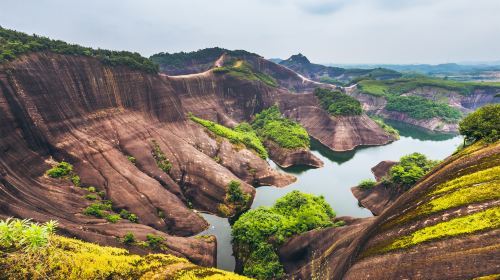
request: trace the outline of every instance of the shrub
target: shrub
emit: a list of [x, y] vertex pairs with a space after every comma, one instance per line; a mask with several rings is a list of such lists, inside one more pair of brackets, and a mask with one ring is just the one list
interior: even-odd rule
[[126, 219], [132, 222], [137, 223], [138, 221], [138, 216], [124, 209], [123, 208], [120, 212], [120, 217], [124, 219]]
[[135, 165], [136, 163], [136, 158], [132, 156], [128, 156], [127, 158], [131, 163]]
[[57, 221], [50, 221], [43, 224], [34, 223], [29, 220], [22, 220], [10, 218], [4, 220], [0, 220], [0, 251], [22, 250], [26, 252], [33, 252], [42, 247], [46, 246], [49, 241], [49, 236], [55, 232], [57, 225]]
[[277, 253], [279, 246], [284, 243], [286, 239], [290, 237], [312, 229], [333, 226], [332, 220], [336, 215], [325, 201], [323, 197], [302, 193], [298, 191], [292, 191], [292, 192], [277, 200], [273, 207], [261, 207], [249, 211], [243, 214], [235, 223], [232, 229], [233, 244], [237, 249], [238, 258], [244, 261], [244, 268], [243, 273], [247, 276], [263, 279], [279, 278], [284, 275], [283, 267], [279, 260]]
[[298, 123], [290, 120], [283, 117], [277, 105], [271, 107], [262, 111], [256, 115], [254, 121], [252, 122], [252, 126], [260, 137], [266, 140], [270, 140], [278, 144], [280, 147], [293, 149], [294, 148], [301, 148], [303, 147], [308, 148], [310, 144], [309, 136], [306, 130]]
[[81, 182], [81, 180], [79, 176], [77, 175], [73, 175], [71, 178], [72, 183], [77, 187], [79, 187]]
[[319, 100], [321, 107], [332, 115], [335, 116], [361, 115], [363, 111], [360, 102], [354, 98], [343, 93], [339, 91], [333, 91], [326, 89], [320, 88], [316, 88], [314, 92], [315, 95]]
[[153, 149], [152, 152], [153, 157], [155, 160], [158, 167], [165, 172], [168, 173], [172, 167], [172, 164], [161, 149], [160, 145], [155, 141], [157, 140], [152, 140]]
[[229, 184], [228, 183], [227, 199], [229, 202], [242, 204], [246, 204], [249, 200], [249, 195], [245, 193], [241, 190], [241, 184], [237, 181], [231, 180]]
[[163, 237], [152, 234], [147, 234], [146, 237], [146, 244], [151, 248], [158, 248], [163, 241], [164, 239]]
[[480, 108], [474, 112], [465, 117], [459, 124], [459, 131], [465, 138], [468, 141], [474, 142], [483, 139], [488, 142], [494, 142], [500, 139], [500, 104], [490, 104]]
[[86, 198], [84, 199], [91, 200], [97, 200], [97, 196], [94, 194], [88, 194], [84, 196]]
[[121, 219], [119, 215], [115, 214], [111, 215], [107, 215], [105, 216], [106, 220], [112, 223], [115, 223]]
[[70, 164], [66, 162], [62, 161], [63, 162], [58, 163], [52, 168], [47, 171], [47, 175], [50, 177], [55, 178], [60, 178], [69, 175], [73, 170], [73, 166]]
[[412, 154], [401, 157], [399, 163], [395, 165], [390, 169], [389, 173], [391, 182], [402, 185], [408, 187], [414, 184], [434, 167], [439, 162], [432, 160], [428, 160], [425, 155], [418, 153], [412, 153]]
[[123, 237], [123, 243], [126, 244], [132, 244], [136, 242], [135, 237], [133, 233], [130, 232], [126, 233]]
[[376, 181], [375, 181], [372, 179], [366, 179], [362, 181], [358, 184], [358, 188], [359, 187], [366, 190], [371, 189], [376, 185]]
[[111, 202], [109, 201], [103, 201], [100, 203], [94, 203], [84, 209], [83, 213], [86, 215], [90, 216], [94, 216], [98, 218], [103, 218], [107, 216], [107, 214], [103, 211], [107, 211], [111, 210], [112, 206]]

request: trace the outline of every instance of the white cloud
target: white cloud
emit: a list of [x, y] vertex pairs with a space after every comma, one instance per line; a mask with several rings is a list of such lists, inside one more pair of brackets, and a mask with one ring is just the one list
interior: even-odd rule
[[63, 0], [2, 0], [2, 7], [0, 11], [1, 25], [30, 33], [36, 33], [81, 44], [105, 48], [135, 50], [147, 55], [161, 51], [195, 50], [203, 47], [218, 46], [234, 49], [246, 49], [268, 57], [286, 57], [294, 53], [301, 52], [317, 62], [386, 63], [434, 63], [470, 60], [500, 60], [500, 1], [496, 0], [216, 0], [212, 1], [200, 0], [167, 1], [155, 0], [106, 0], [67, 1]]

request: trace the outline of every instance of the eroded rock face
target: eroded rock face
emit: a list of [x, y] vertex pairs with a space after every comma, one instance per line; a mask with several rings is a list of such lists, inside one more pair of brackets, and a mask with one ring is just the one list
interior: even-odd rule
[[335, 151], [348, 151], [360, 146], [381, 145], [389, 143], [396, 140], [393, 136], [388, 134], [382, 129], [366, 115], [333, 117], [323, 110], [316, 106], [301, 106], [285, 112], [288, 117], [301, 123], [306, 129], [311, 136], [326, 146]]
[[[187, 78], [191, 81], [173, 81], [167, 77], [146, 74], [123, 67], [106, 67], [94, 59], [42, 53], [27, 55], [0, 68], [0, 132], [1, 168], [0, 215], [34, 219], [38, 221], [57, 219], [64, 233], [103, 244], [120, 245], [115, 239], [130, 231], [142, 240], [148, 232], [165, 237], [168, 253], [186, 257], [198, 264], [214, 265], [216, 248], [214, 240], [185, 237], [202, 231], [208, 226], [207, 222], [187, 205], [192, 205], [197, 209], [221, 215], [220, 205], [225, 203], [227, 185], [232, 180], [240, 181], [242, 190], [253, 197], [255, 191], [251, 184], [284, 186], [294, 180], [293, 176], [281, 174], [270, 168], [266, 162], [250, 151], [236, 149], [226, 141], [221, 143], [211, 139], [202, 127], [186, 119], [187, 112], [196, 111], [211, 114], [223, 108], [210, 92], [201, 91], [184, 100], [176, 90], [179, 84], [196, 87], [214, 84], [214, 79]], [[106, 199], [112, 200], [115, 211], [125, 209], [137, 215], [140, 225], [123, 220], [116, 224], [82, 214], [84, 208], [93, 203], [83, 198], [88, 192], [72, 185], [71, 181], [45, 177], [44, 172], [51, 167], [47, 162], [51, 159], [73, 163], [75, 172], [80, 176], [83, 186], [93, 186], [106, 193]], [[168, 172], [160, 170], [153, 156], [154, 142], [173, 165]], [[130, 163], [128, 156], [135, 156], [136, 164]], [[234, 105], [241, 112], [246, 112], [246, 107]], [[222, 160], [220, 164], [213, 159], [216, 154]], [[216, 104], [213, 108], [205, 104]]]
[[265, 145], [271, 159], [282, 168], [287, 168], [293, 166], [299, 165], [312, 167], [316, 168], [323, 167], [324, 163], [318, 158], [312, 154], [310, 150], [306, 148], [288, 149], [280, 147], [275, 143], [271, 141], [266, 141]]
[[362, 206], [366, 208], [371, 211], [375, 216], [379, 215], [393, 203], [404, 191], [404, 190], [395, 186], [388, 186], [381, 182], [382, 178], [387, 175], [391, 167], [398, 163], [397, 162], [391, 161], [382, 161], [371, 169], [378, 183], [374, 187], [370, 189], [364, 189], [360, 187], [356, 187], [350, 188], [353, 194]]
[[[205, 229], [208, 223], [189, 207], [223, 216], [236, 214], [220, 210], [226, 202], [227, 185], [233, 180], [240, 182], [243, 191], [253, 197], [255, 190], [253, 186], [266, 185], [286, 186], [296, 179], [292, 176], [277, 172], [253, 152], [233, 146], [227, 141], [214, 140], [202, 127], [186, 118], [188, 112], [230, 126], [243, 121], [249, 121], [254, 114], [277, 103], [284, 109], [292, 111], [300, 105], [306, 105], [314, 112], [310, 115], [299, 114], [311, 135], [325, 141], [333, 135], [334, 141], [328, 145], [342, 150], [365, 144], [383, 144], [390, 140], [364, 116], [357, 119], [335, 120], [328, 117], [307, 94], [295, 94], [282, 87], [273, 88], [256, 81], [248, 81], [225, 75], [215, 75], [210, 71], [199, 74], [174, 77], [148, 74], [122, 67], [107, 67], [94, 58], [39, 53], [22, 56], [16, 60], [0, 66], [0, 182], [0, 217], [12, 216], [43, 221], [56, 219], [65, 234], [100, 243], [121, 246], [116, 239], [131, 231], [142, 241], [148, 232], [164, 236], [168, 253], [185, 257], [198, 264], [215, 265], [215, 240], [188, 237]], [[113, 202], [113, 211], [128, 210], [138, 216], [139, 225], [123, 219], [116, 224], [81, 214], [92, 202], [84, 198], [88, 191], [74, 186], [68, 179], [52, 179], [44, 175], [53, 160], [70, 162], [80, 177], [82, 186], [94, 186]], [[152, 154], [158, 148], [173, 166], [169, 170], [161, 170]], [[307, 87], [309, 82], [295, 79], [291, 84], [299, 83]], [[321, 115], [322, 122], [315, 124], [312, 120]], [[135, 164], [129, 161], [129, 155], [135, 158]], [[276, 65], [280, 71], [291, 71]]]

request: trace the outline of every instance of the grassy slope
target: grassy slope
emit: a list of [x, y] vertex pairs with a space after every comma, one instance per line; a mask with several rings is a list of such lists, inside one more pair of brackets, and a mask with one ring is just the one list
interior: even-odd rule
[[248, 279], [242, 276], [212, 268], [199, 267], [182, 258], [164, 254], [150, 254], [143, 256], [131, 254], [125, 249], [102, 246], [56, 235], [52, 235], [47, 246], [39, 249], [37, 253], [26, 253], [22, 251], [9, 252], [0, 258], [0, 273], [3, 279], [180, 279]]
[[227, 138], [231, 143], [236, 144], [242, 144], [248, 148], [254, 150], [260, 157], [264, 159], [268, 157], [267, 151], [260, 140], [252, 129], [248, 124], [239, 125], [235, 129], [231, 129], [219, 124], [193, 116], [190, 116], [191, 120], [203, 126], [216, 135], [222, 137]]
[[[410, 205], [418, 205], [388, 221], [382, 226], [382, 230], [390, 230], [396, 227], [404, 227], [408, 224], [435, 215], [442, 215], [447, 211], [459, 209], [474, 204], [486, 203], [500, 200], [500, 171], [499, 167], [500, 155], [494, 153], [475, 162], [478, 155], [492, 151], [500, 146], [500, 142], [499, 141], [489, 145], [479, 142], [462, 150], [453, 156], [445, 163], [439, 166], [436, 174], [445, 179], [426, 189], [424, 194]], [[391, 251], [413, 247], [421, 243], [457, 236], [472, 234], [481, 231], [500, 228], [500, 207], [494, 206], [485, 208], [475, 213], [468, 213], [427, 226], [413, 230], [404, 235], [380, 242], [370, 247], [364, 252], [363, 256], [375, 255]], [[471, 161], [475, 163], [467, 167], [451, 174], [439, 173], [447, 167], [458, 164], [464, 161]], [[413, 188], [419, 188], [418, 184]]]
[[220, 67], [213, 69], [214, 73], [222, 74], [226, 73], [237, 78], [252, 81], [258, 81], [262, 82], [267, 85], [273, 87], [277, 87], [278, 85], [277, 81], [272, 77], [262, 72], [255, 71], [249, 63], [245, 61], [241, 60], [236, 60], [233, 65], [225, 66]]

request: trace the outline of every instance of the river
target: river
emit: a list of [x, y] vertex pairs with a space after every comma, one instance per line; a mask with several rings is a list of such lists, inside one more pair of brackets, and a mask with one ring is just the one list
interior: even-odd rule
[[[363, 147], [350, 152], [333, 152], [316, 141], [311, 141], [311, 151], [325, 163], [324, 167], [315, 169], [296, 167], [283, 170], [270, 161], [270, 165], [279, 170], [295, 175], [298, 178], [296, 182], [284, 188], [269, 187], [265, 186], [257, 188], [256, 195], [252, 207], [269, 206], [273, 204], [275, 200], [294, 190], [325, 196], [326, 200], [332, 207], [338, 216], [368, 217], [372, 215], [370, 211], [359, 206], [350, 189], [363, 179], [374, 178], [371, 168], [383, 160], [392, 160], [396, 161], [402, 156], [410, 153], [417, 152], [424, 154], [430, 159], [441, 160], [452, 154], [462, 142], [462, 137], [448, 134], [434, 134], [410, 125], [396, 122], [387, 122], [400, 131], [401, 139], [383, 146]], [[214, 215], [201, 214], [210, 224], [210, 228], [199, 234], [212, 234], [217, 237], [218, 267], [225, 270], [234, 271], [235, 260], [232, 255], [231, 234], [231, 228], [227, 219], [221, 218]]]

